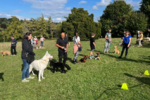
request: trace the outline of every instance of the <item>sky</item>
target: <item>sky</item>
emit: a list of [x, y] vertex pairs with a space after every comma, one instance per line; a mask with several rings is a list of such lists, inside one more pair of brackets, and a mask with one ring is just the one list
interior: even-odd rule
[[[23, 19], [29, 20], [32, 18], [37, 18], [41, 16], [41, 14], [44, 14], [46, 20], [50, 15], [52, 17], [52, 21], [55, 22], [61, 22], [66, 19], [64, 17], [64, 16], [68, 16], [69, 13], [71, 13], [71, 9], [74, 7], [79, 8], [83, 8], [89, 12], [89, 14], [93, 13], [94, 15], [94, 20], [97, 21], [98, 21], [99, 17], [103, 14], [103, 12], [107, 5], [108, 5], [115, 0], [0, 0], [0, 18], [10, 18], [11, 16], [15, 16], [19, 18], [20, 20]], [[127, 4], [131, 4], [132, 5], [134, 10], [138, 10], [140, 6], [140, 2], [143, 0], [125, 0]]]

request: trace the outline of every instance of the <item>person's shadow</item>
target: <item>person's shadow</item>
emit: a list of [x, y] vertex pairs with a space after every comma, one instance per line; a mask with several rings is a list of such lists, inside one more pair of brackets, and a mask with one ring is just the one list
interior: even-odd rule
[[123, 73], [127, 76], [132, 78], [136, 78], [135, 79], [143, 84], [150, 85], [150, 78], [146, 77], [138, 77], [131, 75], [127, 73]]
[[5, 73], [0, 73], [0, 80], [1, 78], [3, 82], [4, 80], [3, 76], [4, 74]]

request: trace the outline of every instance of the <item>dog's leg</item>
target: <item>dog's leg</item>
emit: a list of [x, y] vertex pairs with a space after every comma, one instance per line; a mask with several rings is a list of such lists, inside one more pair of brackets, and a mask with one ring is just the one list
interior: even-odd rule
[[45, 77], [43, 77], [44, 69], [42, 72], [42, 79], [45, 79]]
[[40, 77], [41, 79], [41, 71], [39, 71], [38, 77], [39, 79], [39, 83], [41, 81]]
[[33, 71], [32, 69], [32, 74], [35, 75]]

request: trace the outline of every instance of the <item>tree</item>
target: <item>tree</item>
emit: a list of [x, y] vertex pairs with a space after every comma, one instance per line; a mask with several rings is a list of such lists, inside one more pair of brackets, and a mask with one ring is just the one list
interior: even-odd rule
[[22, 24], [23, 29], [22, 32], [23, 30], [22, 34], [22, 38], [28, 31], [29, 33], [29, 29], [26, 19], [25, 19]]
[[145, 16], [146, 15], [140, 12], [137, 12], [133, 11], [133, 12], [129, 14], [127, 19], [126, 22], [127, 23], [126, 30], [129, 30], [133, 36], [134, 35], [137, 33], [138, 29], [139, 30], [144, 32], [147, 28], [147, 24], [148, 18]]
[[142, 0], [140, 10], [142, 12], [149, 18], [148, 21], [148, 27], [150, 27], [150, 0]]
[[35, 35], [36, 33], [37, 37], [40, 37], [41, 35], [45, 37], [45, 38], [49, 38], [49, 36], [47, 32], [47, 23], [45, 19], [44, 20], [44, 15], [42, 13], [42, 16], [38, 18], [36, 24], [37, 30], [35, 30]]
[[[68, 19], [62, 23], [62, 31], [63, 31], [67, 32], [70, 40], [72, 40], [72, 38], [74, 35], [75, 30], [77, 32], [78, 32], [81, 38], [81, 40], [88, 40], [93, 32], [94, 33], [96, 34], [96, 38], [99, 38], [101, 34], [101, 23], [98, 23], [94, 22], [94, 14], [89, 15], [88, 11], [87, 11], [82, 8], [74, 8], [70, 11], [73, 13], [69, 14], [69, 16], [64, 18]], [[96, 33], [97, 32], [99, 33]]]
[[6, 30], [7, 34], [6, 35], [6, 39], [9, 39], [12, 34], [16, 39], [21, 38], [22, 31], [23, 27], [22, 27], [20, 22], [18, 18], [14, 16], [12, 16], [12, 20], [10, 24], [8, 26]]
[[125, 25], [124, 21], [125, 22], [126, 15], [128, 15], [132, 10], [132, 9], [131, 5], [127, 4], [126, 3], [124, 0], [115, 0], [114, 3], [109, 4], [104, 11], [104, 12], [100, 19], [101, 19], [100, 21], [102, 24], [102, 32], [103, 36], [108, 30], [108, 29], [112, 29], [112, 35], [115, 36], [121, 36], [124, 30]]

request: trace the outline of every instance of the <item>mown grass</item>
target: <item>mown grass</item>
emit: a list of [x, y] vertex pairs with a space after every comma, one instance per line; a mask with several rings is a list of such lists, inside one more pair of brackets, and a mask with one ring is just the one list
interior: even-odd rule
[[[150, 59], [149, 55], [149, 44], [145, 43], [145, 47], [138, 48], [135, 44], [134, 40], [132, 40], [132, 45], [129, 50], [129, 54], [127, 59], [118, 59], [119, 55], [114, 53], [106, 54], [105, 55], [101, 54], [101, 60], [88, 59], [85, 64], [81, 63], [74, 65], [71, 62], [73, 56], [73, 43], [69, 46], [68, 55], [68, 59], [67, 64], [71, 65], [71, 70], [64, 74], [57, 72], [53, 74], [50, 69], [49, 64], [46, 68], [44, 74], [45, 79], [40, 82], [38, 82], [37, 76], [32, 80], [28, 83], [22, 83], [21, 80], [22, 73], [21, 68], [22, 70], [21, 49], [21, 43], [18, 43], [17, 52], [18, 50], [18, 55], [16, 56], [4, 57], [0, 56], [0, 99], [3, 100], [150, 100], [150, 77], [143, 74], [145, 70], [149, 70]], [[45, 41], [44, 45], [45, 45], [46, 49], [33, 50], [38, 56], [42, 57], [45, 53], [48, 50], [51, 55], [53, 55], [55, 60], [58, 60], [58, 54], [56, 46], [55, 48], [56, 39], [51, 41]], [[90, 51], [89, 41], [82, 41], [83, 51], [83, 55], [89, 55]], [[96, 46], [96, 51], [103, 52], [105, 40], [104, 39], [100, 39], [96, 41], [97, 48]], [[130, 90], [121, 90], [120, 87], [123, 83], [127, 83]], [[8, 45], [9, 43], [0, 43], [0, 45], [4, 45], [0, 47], [0, 51], [3, 50], [9, 50], [9, 47], [3, 47], [7, 44]], [[122, 48], [118, 46], [119, 42], [121, 39], [113, 39], [113, 44], [119, 47], [120, 52]], [[83, 57], [81, 54], [78, 58], [79, 59]], [[112, 53], [114, 48], [111, 48]]]

